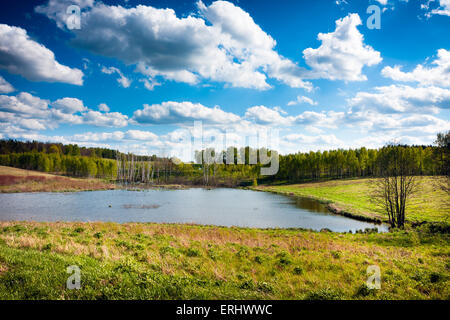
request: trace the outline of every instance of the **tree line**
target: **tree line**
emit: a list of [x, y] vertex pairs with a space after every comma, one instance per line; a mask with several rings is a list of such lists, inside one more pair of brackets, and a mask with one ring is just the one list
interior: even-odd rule
[[61, 143], [47, 143], [35, 141], [22, 141], [10, 139], [9, 140], [3, 139], [0, 142], [0, 154], [23, 153], [31, 152], [44, 153], [58, 153], [62, 155], [77, 156], [82, 156], [97, 157], [111, 159], [116, 159], [118, 151], [106, 148], [94, 148], [80, 147], [76, 144], [69, 144], [65, 145]]
[[[369, 149], [362, 147], [363, 148], [343, 150], [343, 149], [292, 154], [280, 156], [280, 168], [278, 173], [269, 179], [278, 181], [295, 182], [310, 181], [326, 179], [336, 179], [358, 177], [368, 177], [375, 176], [379, 173], [380, 165], [379, 159], [381, 154], [379, 149]], [[414, 163], [416, 168], [415, 172], [419, 175], [439, 175], [444, 173], [443, 168], [438, 157], [438, 148], [434, 146], [401, 146], [408, 151], [408, 158]]]
[[116, 179], [117, 171], [116, 162], [111, 159], [105, 159], [94, 157], [68, 155], [57, 153], [31, 152], [26, 152], [22, 153], [0, 154], [0, 165], [14, 167], [24, 169], [41, 171], [42, 172], [53, 173], [78, 177], [91, 177], [112, 179]]
[[[279, 156], [279, 170], [274, 176], [260, 176], [261, 165], [259, 151], [248, 147], [238, 149], [231, 146], [228, 150], [215, 153], [208, 150], [196, 151], [196, 162], [185, 163], [172, 159], [153, 156], [143, 156], [122, 153], [118, 151], [104, 148], [88, 148], [71, 145], [44, 143], [35, 141], [25, 142], [14, 140], [0, 140], [0, 165], [14, 166], [19, 168], [64, 174], [79, 177], [99, 177], [113, 179], [125, 183], [179, 183], [212, 186], [232, 186], [254, 184], [258, 182], [287, 183], [347, 178], [380, 176], [382, 149], [370, 149], [366, 148], [303, 152]], [[449, 168], [448, 144], [449, 132], [438, 135], [435, 146], [401, 146], [407, 153], [408, 161], [414, 164], [414, 175], [439, 175], [448, 176]], [[209, 163], [201, 160], [207, 151], [220, 161]], [[250, 155], [255, 155], [257, 164], [251, 164]], [[233, 159], [226, 159], [231, 155]]]

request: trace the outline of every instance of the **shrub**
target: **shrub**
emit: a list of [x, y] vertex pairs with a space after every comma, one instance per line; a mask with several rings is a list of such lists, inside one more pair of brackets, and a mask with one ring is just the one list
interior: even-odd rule
[[272, 293], [274, 290], [273, 286], [270, 284], [266, 282], [259, 282], [257, 286], [257, 290], [258, 290], [265, 293]]
[[276, 255], [276, 256], [278, 259], [279, 257], [278, 264], [282, 266], [286, 266], [292, 264], [292, 260], [290, 256], [287, 252], [282, 252]]
[[435, 283], [439, 282], [444, 278], [443, 275], [437, 272], [434, 272], [430, 274], [430, 282]]
[[424, 277], [423, 273], [419, 271], [416, 271], [414, 275], [411, 276], [411, 280], [412, 279], [418, 282], [422, 281]]
[[74, 232], [77, 233], [83, 233], [85, 229], [81, 227], [78, 227], [74, 229]]
[[50, 243], [48, 243], [42, 247], [42, 250], [45, 251], [50, 251], [52, 247], [52, 244]]
[[329, 288], [321, 288], [323, 289], [316, 290], [311, 292], [307, 294], [306, 299], [309, 300], [341, 300], [342, 298], [342, 292]]
[[418, 229], [422, 232], [433, 234], [449, 234], [450, 232], [450, 225], [446, 222], [428, 222], [430, 223], [425, 223], [419, 226]]
[[301, 266], [297, 266], [293, 269], [293, 273], [296, 275], [301, 275], [303, 272], [303, 268]]
[[331, 254], [333, 258], [338, 259], [341, 257], [341, 253], [337, 251], [331, 251]]
[[98, 232], [94, 234], [94, 237], [98, 239], [102, 238], [102, 233], [100, 232]]
[[243, 246], [241, 246], [236, 254], [237, 257], [242, 258], [248, 258], [249, 254], [249, 251], [247, 247]]
[[215, 261], [219, 258], [219, 254], [215, 250], [211, 248], [212, 249], [209, 249], [207, 253], [209, 258], [214, 261]]
[[355, 297], [366, 297], [370, 295], [375, 293], [375, 289], [371, 289], [364, 283], [358, 288], [356, 294], [355, 292]]
[[240, 289], [247, 290], [253, 290], [255, 286], [253, 282], [253, 280], [249, 279], [251, 280], [246, 280], [242, 282], [239, 286]]
[[254, 261], [259, 264], [262, 264], [264, 260], [264, 259], [263, 257], [258, 255], [259, 256], [255, 256]]
[[26, 228], [23, 226], [19, 224], [9, 227], [4, 227], [3, 231], [6, 232], [10, 232], [10, 231], [19, 233], [22, 232], [26, 231]]
[[159, 253], [160, 251], [161, 256], [167, 255], [168, 254], [176, 256], [177, 254], [176, 255], [176, 250], [171, 246], [167, 246], [160, 248]]

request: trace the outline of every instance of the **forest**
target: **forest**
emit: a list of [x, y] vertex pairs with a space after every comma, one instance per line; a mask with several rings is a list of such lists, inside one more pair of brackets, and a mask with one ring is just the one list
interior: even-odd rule
[[[213, 155], [220, 160], [213, 163], [205, 163], [200, 161], [204, 156], [205, 150], [196, 152], [196, 162], [183, 163], [174, 159], [128, 154], [105, 148], [87, 148], [76, 145], [68, 145], [45, 143], [34, 141], [23, 142], [15, 140], [0, 140], [0, 165], [80, 177], [93, 177], [111, 179], [123, 183], [147, 183], [151, 184], [172, 183], [214, 186], [234, 186], [264, 183], [290, 183], [334, 179], [378, 176], [380, 159], [380, 149], [368, 149], [364, 147], [356, 149], [343, 149], [279, 155], [279, 170], [276, 175], [264, 177], [260, 175], [259, 151], [249, 147], [238, 149], [228, 150], [228, 154], [234, 154], [234, 159], [226, 161], [227, 151]], [[434, 146], [398, 146], [405, 150], [414, 167], [414, 175], [448, 175], [449, 149], [449, 132], [438, 135]], [[256, 154], [257, 164], [249, 164], [250, 154]], [[244, 164], [238, 164], [238, 154], [244, 155]]]
[[111, 179], [115, 179], [117, 172], [116, 160], [93, 157], [68, 155], [56, 153], [32, 152], [25, 152], [23, 153], [18, 153], [4, 154], [0, 155], [0, 165], [13, 167], [30, 170], [35, 170], [48, 173], [53, 173], [77, 177], [91, 177]]

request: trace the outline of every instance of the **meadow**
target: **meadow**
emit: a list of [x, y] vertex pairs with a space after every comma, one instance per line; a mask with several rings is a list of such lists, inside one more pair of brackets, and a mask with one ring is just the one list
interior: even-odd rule
[[[372, 233], [344, 234], [298, 230], [269, 230], [171, 224], [64, 223], [0, 222], [0, 299], [450, 299], [450, 251], [448, 234], [435, 233], [430, 230], [409, 230], [380, 234]], [[372, 264], [381, 268], [381, 290], [369, 289], [365, 283], [368, 277], [366, 270]], [[66, 282], [69, 276], [65, 269], [73, 264], [81, 269], [81, 289], [66, 289]]]
[[[382, 234], [369, 232], [353, 234], [349, 233], [317, 232], [299, 229], [265, 229], [233, 228], [179, 224], [134, 223], [18, 222], [0, 222], [0, 299], [315, 299], [450, 299], [450, 252], [448, 227], [449, 197], [435, 188], [430, 177], [423, 177], [421, 181], [421, 192], [416, 194], [408, 210], [407, 220], [411, 222], [427, 221], [432, 222], [413, 228], [410, 223], [405, 230], [396, 230]], [[353, 214], [385, 220], [384, 216], [370, 200], [370, 187], [373, 183], [373, 179], [355, 179], [291, 185], [261, 186], [252, 189], [320, 199]], [[94, 190], [115, 187], [107, 182], [95, 179], [77, 179], [11, 168], [0, 167], [1, 192]], [[375, 264], [381, 268], [381, 289], [369, 289], [366, 284], [367, 268]], [[77, 265], [81, 271], [81, 290], [69, 289], [65, 285], [68, 278], [67, 267]]]
[[[374, 178], [356, 179], [349, 179], [307, 183], [270, 186], [272, 185], [252, 187], [252, 189], [256, 190], [272, 192], [294, 196], [311, 198], [319, 200], [330, 204], [331, 208], [337, 211], [346, 212], [356, 217], [360, 216], [385, 221], [387, 217], [373, 200], [371, 195], [375, 180]], [[443, 222], [448, 223], [450, 216], [450, 195], [436, 186], [434, 177], [427, 176], [418, 178], [418, 188], [407, 207], [407, 211], [406, 220], [410, 222]]]

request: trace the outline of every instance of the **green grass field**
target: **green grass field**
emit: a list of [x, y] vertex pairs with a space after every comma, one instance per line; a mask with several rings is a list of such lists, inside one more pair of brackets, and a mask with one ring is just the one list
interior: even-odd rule
[[[450, 234], [438, 233], [429, 225], [381, 234], [374, 233], [350, 234], [301, 230], [268, 230], [175, 224], [113, 223], [76, 223], [0, 222], [0, 299], [446, 299], [450, 299]], [[370, 200], [371, 178], [278, 186], [261, 186], [256, 189], [298, 196], [310, 197], [333, 203], [347, 211], [370, 217], [384, 217]], [[434, 188], [430, 177], [421, 180], [422, 187], [409, 206], [407, 216], [408, 221], [431, 221], [448, 223], [449, 209], [449, 195]], [[381, 268], [381, 290], [369, 290], [365, 284], [368, 277], [366, 270], [372, 264]], [[81, 290], [70, 290], [65, 287], [69, 275], [65, 270], [74, 264], [81, 269]]]
[[[360, 215], [379, 218], [383, 220], [387, 218], [382, 211], [371, 199], [371, 190], [375, 179], [353, 179], [351, 180], [336, 180], [324, 182], [297, 184], [291, 185], [265, 186], [253, 187], [253, 189], [274, 192], [284, 194], [313, 198], [332, 203], [343, 210]], [[436, 187], [433, 181], [433, 177], [424, 177], [419, 179], [419, 189], [412, 198], [407, 208], [406, 219], [411, 222], [419, 222], [423, 221], [434, 222], [449, 222], [450, 212], [450, 195]]]
[[[450, 299], [449, 235], [410, 231], [381, 234], [343, 234], [294, 230], [264, 230], [181, 225], [150, 224], [1, 222], [0, 227], [0, 299]], [[81, 270], [81, 290], [70, 290], [65, 287], [68, 275], [65, 268], [76, 264]], [[368, 289], [365, 284], [368, 276], [366, 270], [369, 265], [378, 265], [381, 269], [381, 290]]]

